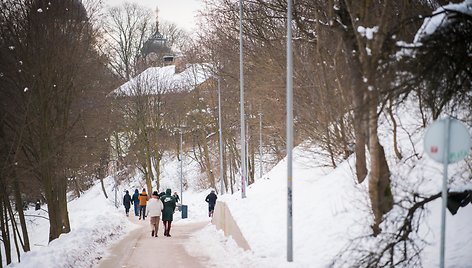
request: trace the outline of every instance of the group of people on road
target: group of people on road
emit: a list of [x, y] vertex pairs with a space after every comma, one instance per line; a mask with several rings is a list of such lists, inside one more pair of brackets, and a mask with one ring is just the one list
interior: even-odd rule
[[177, 192], [171, 195], [171, 189], [167, 189], [166, 192], [162, 192], [159, 194], [156, 190], [152, 194], [150, 199], [144, 188], [140, 194], [137, 188], [132, 197], [126, 189], [123, 199], [123, 204], [125, 208], [126, 215], [129, 216], [130, 207], [134, 204], [135, 216], [139, 216], [139, 220], [147, 218], [145, 217], [150, 217], [150, 223], [152, 228], [151, 235], [153, 237], [158, 237], [159, 222], [161, 219], [161, 214], [164, 227], [164, 236], [170, 237], [171, 224], [173, 220], [173, 216], [178, 198]]
[[[125, 208], [126, 216], [129, 216], [129, 211], [132, 205], [134, 205], [135, 216], [138, 216], [140, 221], [141, 219], [145, 220], [146, 217], [150, 217], [151, 231], [151, 237], [158, 237], [159, 224], [162, 215], [162, 219], [164, 227], [164, 236], [171, 237], [170, 232], [176, 205], [181, 200], [176, 191], [172, 196], [171, 193], [171, 189], [168, 189], [164, 192], [159, 193], [155, 190], [152, 194], [150, 199], [144, 188], [140, 194], [137, 188], [132, 197], [127, 189], [123, 198], [123, 204]], [[205, 200], [208, 204], [209, 211], [207, 216], [213, 217], [217, 196], [214, 190], [211, 190], [210, 194], [206, 196]]]

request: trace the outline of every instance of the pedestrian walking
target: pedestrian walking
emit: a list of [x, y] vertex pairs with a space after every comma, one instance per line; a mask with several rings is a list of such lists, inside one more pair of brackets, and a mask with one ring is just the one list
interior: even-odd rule
[[145, 189], [143, 188], [142, 192], [140, 193], [138, 198], [139, 198], [140, 211], [139, 212], [139, 220], [141, 220], [141, 216], [143, 220], [145, 220], [145, 216], [147, 201], [149, 200], [149, 196], [147, 194]]
[[147, 203], [146, 211], [146, 215], [150, 217], [151, 231], [151, 236], [154, 237], [158, 237], [158, 233], [160, 218], [162, 211], [164, 207], [160, 199], [159, 200], [158, 192], [154, 191], [152, 195], [152, 197]]
[[171, 237], [170, 233], [172, 221], [173, 221], [173, 213], [175, 212], [176, 202], [174, 198], [171, 194], [171, 189], [167, 189], [165, 195], [161, 197], [161, 200], [164, 206], [164, 208], [162, 212], [162, 219], [164, 226], [164, 236]]
[[214, 190], [211, 190], [211, 193], [207, 195], [207, 197], [205, 199], [209, 206], [209, 217], [212, 217], [213, 215], [214, 210], [217, 198], [217, 195], [216, 195]]
[[135, 189], [135, 191], [132, 197], [131, 203], [134, 204], [134, 208], [135, 216], [139, 216], [140, 203], [139, 198], [139, 193], [138, 189]]
[[123, 204], [125, 208], [126, 216], [129, 216], [129, 212], [132, 200], [128, 190], [127, 191], [126, 189], [125, 194], [123, 198]]
[[179, 195], [176, 193], [178, 192], [174, 192], [173, 196], [177, 204], [178, 202], [179, 204], [180, 199]]

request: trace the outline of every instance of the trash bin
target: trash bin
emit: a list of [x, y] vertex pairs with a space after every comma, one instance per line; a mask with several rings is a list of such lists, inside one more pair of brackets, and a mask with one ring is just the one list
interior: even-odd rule
[[188, 206], [186, 205], [181, 205], [182, 218], [181, 216], [182, 220], [183, 219], [187, 218], [187, 212]]

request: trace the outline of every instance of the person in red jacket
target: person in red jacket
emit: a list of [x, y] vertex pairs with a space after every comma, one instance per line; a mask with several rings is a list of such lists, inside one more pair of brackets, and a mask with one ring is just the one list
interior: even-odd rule
[[141, 215], [144, 221], [145, 220], [146, 214], [146, 209], [147, 201], [149, 200], [149, 196], [147, 194], [145, 189], [143, 188], [142, 192], [140, 193], [138, 199], [139, 197], [140, 209], [139, 216], [139, 220], [141, 220]]

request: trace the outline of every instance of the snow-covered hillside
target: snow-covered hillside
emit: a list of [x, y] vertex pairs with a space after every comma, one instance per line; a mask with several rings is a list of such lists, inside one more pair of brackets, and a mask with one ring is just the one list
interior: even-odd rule
[[[329, 168], [311, 152], [319, 150], [313, 145], [305, 144], [294, 149], [293, 211], [294, 235], [294, 263], [286, 263], [287, 184], [285, 159], [279, 163], [255, 183], [248, 187], [247, 198], [242, 199], [240, 193], [220, 195], [218, 200], [225, 200], [252, 250], [247, 252], [239, 248], [231, 238], [224, 237], [222, 231], [217, 231], [212, 224], [197, 233], [185, 248], [192, 255], [205, 257], [213, 267], [328, 267], [342, 258], [347, 262], [335, 263], [342, 267], [349, 267], [352, 259], [346, 258], [354, 249], [367, 250], [379, 247], [378, 241], [396, 227], [393, 219], [406, 212], [397, 206], [388, 214], [382, 228], [384, 233], [374, 239], [370, 226], [373, 220], [370, 210], [367, 192], [367, 180], [360, 184], [356, 184], [354, 173], [354, 158], [350, 157], [335, 168]], [[141, 188], [145, 185], [136, 178], [130, 178], [117, 187], [118, 209], [114, 205], [114, 181], [110, 176], [104, 181], [110, 198], [106, 200], [98, 184], [69, 204], [72, 231], [47, 245], [48, 225], [46, 219], [31, 217], [29, 232], [33, 246], [32, 252], [22, 255], [21, 263], [11, 267], [70, 267], [74, 262], [76, 267], [92, 267], [106, 254], [111, 245], [136, 227], [126, 219], [121, 202], [123, 191]], [[401, 126], [399, 134], [400, 148], [404, 157], [401, 161], [395, 158], [391, 149], [391, 127], [386, 119], [382, 121], [380, 136], [387, 153], [392, 176], [393, 191], [397, 201], [413, 190], [426, 195], [439, 192], [441, 187], [442, 167], [422, 154], [422, 140], [424, 129], [417, 125], [419, 121], [411, 108], [406, 107], [398, 112], [398, 122]], [[446, 267], [470, 268], [472, 247], [472, 204], [460, 209], [454, 217], [447, 211]], [[420, 254], [423, 267], [439, 267], [439, 233], [441, 198], [427, 204], [423, 217], [417, 219], [420, 223], [420, 234], [411, 236], [423, 249]], [[196, 164], [186, 157], [183, 167], [185, 182], [191, 189], [183, 193], [184, 202], [188, 207], [188, 219], [183, 219], [176, 213], [175, 224], [186, 224], [207, 219], [207, 207], [204, 199], [209, 190], [194, 190], [200, 186], [201, 175]], [[169, 188], [180, 193], [180, 166], [176, 158], [167, 154], [163, 162], [161, 189]], [[472, 184], [462, 162], [450, 166], [450, 176], [456, 177], [452, 189], [472, 189]], [[28, 215], [47, 217], [46, 211], [27, 210]]]
[[[91, 267], [100, 257], [104, 255], [106, 250], [109, 245], [134, 228], [134, 226], [114, 207], [113, 190], [113, 181], [110, 176], [105, 180], [107, 189], [110, 199], [105, 198], [99, 183], [83, 194], [81, 198], [76, 199], [70, 202], [68, 206], [71, 226], [71, 232], [67, 234], [63, 234], [57, 239], [48, 244], [49, 226], [47, 218], [47, 206], [43, 206], [41, 210], [35, 211], [33, 207], [25, 212], [29, 225], [28, 229], [32, 247], [31, 251], [21, 256], [21, 263], [12, 264], [11, 267], [72, 267], [72, 263], [77, 267]], [[13, 260], [17, 262], [17, 258], [13, 257]]]
[[[370, 225], [374, 221], [370, 211], [367, 189], [368, 181], [357, 185], [354, 174], [355, 160], [352, 156], [335, 169], [322, 168], [319, 160], [311, 159], [306, 149], [299, 147], [294, 150], [293, 198], [294, 244], [294, 267], [329, 267], [336, 260], [341, 267], [352, 265], [351, 253], [353, 257], [359, 256], [357, 251], [366, 250], [374, 252], [376, 247], [380, 247], [379, 241], [392, 234], [399, 223], [392, 220], [405, 214], [406, 210], [397, 206], [386, 216], [385, 223], [381, 226], [383, 233], [374, 239]], [[287, 193], [287, 180], [285, 159], [267, 173], [265, 177], [249, 187], [246, 199], [241, 199], [240, 195], [225, 196], [225, 200], [229, 205], [234, 216], [255, 254], [260, 259], [278, 259], [276, 267], [293, 267], [286, 263]], [[442, 174], [442, 165], [434, 162], [423, 154], [423, 141], [424, 129], [419, 125], [420, 121], [415, 113], [414, 105], [410, 104], [398, 110], [399, 136], [400, 147], [404, 158], [400, 160], [394, 158], [390, 123], [384, 118], [380, 129], [381, 143], [385, 145], [392, 176], [393, 191], [397, 202], [413, 190], [426, 196], [441, 192]], [[472, 204], [460, 209], [454, 216], [447, 211], [446, 238], [446, 267], [469, 267], [472, 262], [472, 226]], [[441, 198], [427, 204], [423, 217], [414, 217], [420, 224], [419, 235], [411, 234], [410, 239], [425, 249], [420, 254], [423, 267], [439, 267], [439, 259]], [[464, 161], [449, 166], [450, 178], [454, 177], [454, 183], [448, 186], [453, 190], [472, 189], [472, 183]], [[341, 254], [346, 260], [339, 262]]]

